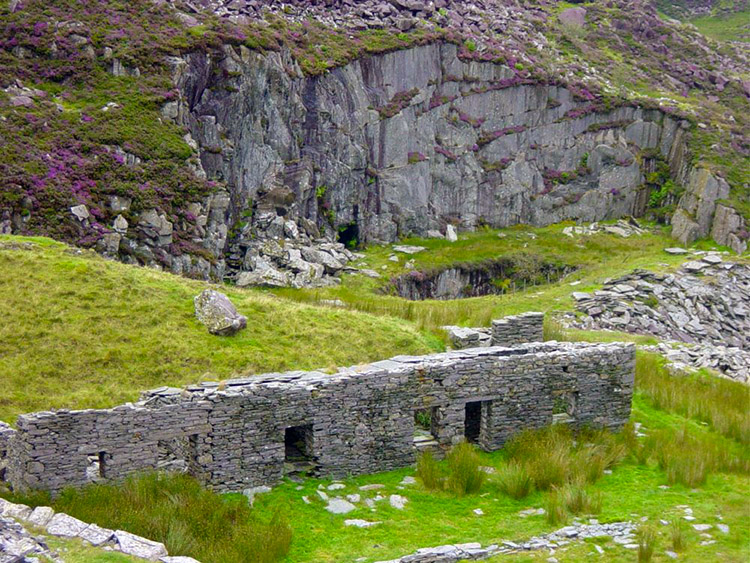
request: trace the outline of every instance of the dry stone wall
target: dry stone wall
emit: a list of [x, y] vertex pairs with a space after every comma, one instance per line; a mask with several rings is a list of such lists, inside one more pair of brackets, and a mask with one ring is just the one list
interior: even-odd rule
[[531, 342], [540, 342], [544, 340], [543, 331], [544, 313], [530, 312], [519, 315], [511, 316], [492, 321], [492, 346], [509, 346]]
[[15, 489], [38, 488], [58, 492], [65, 486], [78, 486], [97, 480], [116, 479], [136, 471], [165, 467], [183, 469], [218, 491], [232, 491], [276, 483], [283, 477], [289, 433], [303, 437], [303, 448], [319, 475], [337, 477], [388, 470], [414, 463], [415, 411], [431, 409], [433, 435], [442, 448], [468, 437], [487, 450], [497, 449], [516, 431], [550, 424], [558, 405], [566, 404], [574, 425], [591, 425], [619, 429], [629, 417], [634, 375], [635, 347], [627, 344], [536, 343], [512, 348], [495, 347], [471, 349], [419, 357], [401, 356], [372, 364], [341, 369], [338, 373], [302, 372], [272, 374], [192, 386], [184, 390], [163, 388], [146, 393], [140, 402], [103, 410], [42, 412], [20, 416], [11, 440], [8, 479]]

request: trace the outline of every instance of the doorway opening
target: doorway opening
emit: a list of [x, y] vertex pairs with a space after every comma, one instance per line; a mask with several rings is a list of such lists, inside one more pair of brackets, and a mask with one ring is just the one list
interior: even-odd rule
[[471, 443], [477, 443], [479, 439], [481, 430], [482, 405], [482, 401], [474, 401], [465, 403], [464, 438]]

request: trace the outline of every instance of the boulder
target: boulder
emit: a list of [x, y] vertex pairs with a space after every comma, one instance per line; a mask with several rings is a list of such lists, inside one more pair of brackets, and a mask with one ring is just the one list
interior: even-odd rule
[[76, 206], [71, 207], [70, 210], [77, 219], [82, 222], [89, 218], [90, 214], [86, 205], [81, 204]]
[[211, 334], [226, 336], [232, 335], [247, 326], [247, 318], [239, 313], [226, 295], [214, 290], [206, 289], [194, 299], [196, 317], [201, 323], [205, 324]]
[[583, 27], [585, 24], [587, 11], [581, 7], [572, 7], [561, 12], [558, 17], [560, 22], [564, 25], [575, 27]]
[[446, 233], [445, 238], [450, 242], [456, 242], [458, 239], [457, 233], [455, 227], [452, 225], [448, 225], [446, 229]]

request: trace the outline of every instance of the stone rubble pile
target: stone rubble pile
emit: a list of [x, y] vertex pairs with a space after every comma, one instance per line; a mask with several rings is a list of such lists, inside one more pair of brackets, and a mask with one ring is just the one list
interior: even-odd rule
[[[17, 520], [44, 530], [49, 535], [65, 538], [78, 538], [93, 546], [118, 551], [137, 558], [164, 563], [200, 563], [193, 558], [181, 556], [177, 557], [170, 557], [164, 545], [121, 530], [114, 531], [99, 527], [95, 524], [89, 524], [63, 513], [57, 513], [50, 507], [38, 507], [34, 508], [21, 504], [15, 504], [0, 498], [0, 563], [5, 563], [4, 554], [8, 553], [12, 556], [6, 561], [9, 563], [19, 563], [27, 561], [24, 557], [52, 556], [42, 539], [34, 538]], [[53, 562], [59, 560], [52, 557]]]
[[[413, 0], [364, 0], [355, 2], [348, 0], [318, 1], [312, 0], [266, 0], [203, 0], [198, 4], [221, 16], [239, 22], [263, 19], [266, 13], [274, 13], [291, 21], [302, 22], [311, 17], [329, 27], [359, 30], [391, 28], [404, 32], [416, 27], [433, 28], [437, 25], [472, 35], [491, 33], [512, 33], [513, 37], [525, 38], [537, 44], [546, 44], [543, 35], [537, 32], [533, 24], [538, 22], [545, 17], [544, 12], [503, 0], [475, 0], [471, 2], [442, 0], [427, 1]], [[199, 22], [189, 13], [183, 13], [182, 19], [189, 25], [195, 25]], [[184, 8], [195, 13], [188, 3]]]
[[643, 346], [641, 349], [657, 353], [665, 357], [668, 363], [668, 367], [675, 372], [684, 372], [702, 368], [709, 368], [729, 378], [750, 385], [750, 351], [735, 347], [717, 346], [709, 344], [699, 344], [687, 345], [677, 342], [668, 342], [653, 346]]
[[[654, 335], [661, 340], [674, 340], [690, 344], [714, 345], [716, 354], [722, 350], [718, 347], [750, 349], [750, 266], [737, 262], [724, 262], [719, 252], [698, 253], [697, 259], [685, 262], [675, 274], [661, 274], [640, 270], [608, 282], [602, 289], [591, 293], [574, 292], [573, 297], [577, 303], [577, 308], [588, 316], [572, 323], [575, 327], [590, 330], [606, 329]], [[720, 364], [734, 365], [728, 360]]]
[[419, 549], [414, 553], [395, 560], [383, 561], [378, 563], [452, 563], [465, 560], [480, 560], [501, 554], [506, 554], [545, 549], [553, 553], [557, 548], [562, 547], [576, 541], [592, 538], [611, 537], [615, 543], [619, 544], [628, 549], [637, 549], [638, 545], [635, 536], [636, 526], [629, 522], [618, 522], [606, 524], [600, 524], [595, 520], [591, 520], [589, 524], [576, 524], [562, 528], [549, 534], [541, 536], [536, 536], [524, 542], [505, 541], [498, 545], [491, 545], [483, 548], [480, 543], [470, 543], [446, 545], [430, 548]]
[[230, 248], [227, 264], [234, 273], [227, 277], [235, 280], [238, 286], [304, 287], [325, 287], [340, 283], [337, 275], [344, 271], [348, 263], [357, 257], [342, 244], [334, 241], [332, 237], [322, 236], [319, 229], [312, 221], [302, 218], [298, 222], [270, 210], [262, 213], [243, 229], [236, 241]]
[[562, 231], [564, 235], [574, 238], [576, 236], [588, 236], [602, 232], [611, 234], [625, 238], [632, 236], [639, 236], [649, 232], [643, 228], [632, 218], [628, 220], [620, 220], [611, 225], [594, 222], [588, 225], [574, 226], [565, 227]]

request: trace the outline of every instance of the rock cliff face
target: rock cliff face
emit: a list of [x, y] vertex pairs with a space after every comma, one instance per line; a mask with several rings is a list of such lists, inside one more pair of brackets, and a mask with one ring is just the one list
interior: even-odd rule
[[[460, 61], [454, 44], [434, 44], [361, 59], [320, 77], [304, 77], [291, 58], [283, 52], [264, 55], [239, 47], [212, 54], [201, 53], [173, 60], [174, 78], [183, 95], [166, 112], [188, 128], [200, 148], [201, 164], [208, 177], [228, 184], [226, 224], [213, 246], [229, 248], [236, 268], [252, 270], [259, 232], [280, 217], [335, 236], [337, 230], [344, 242], [388, 242], [407, 234], [425, 235], [428, 230], [445, 230], [449, 223], [468, 230], [483, 224], [500, 227], [521, 223], [544, 225], [568, 219], [595, 221], [643, 213], [649, 197], [643, 179], [658, 159], [666, 160], [677, 178], [691, 174], [684, 157], [686, 125], [658, 111], [626, 106], [606, 111], [586, 101], [586, 93], [552, 85], [527, 83], [502, 64]], [[700, 213], [700, 236], [708, 235], [716, 203], [707, 196]]]

